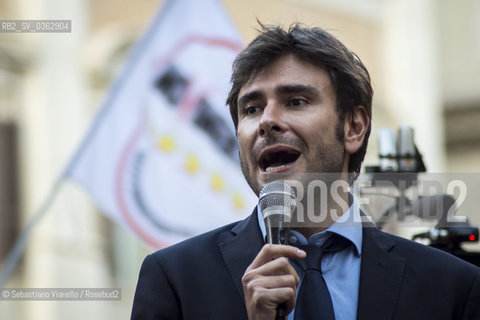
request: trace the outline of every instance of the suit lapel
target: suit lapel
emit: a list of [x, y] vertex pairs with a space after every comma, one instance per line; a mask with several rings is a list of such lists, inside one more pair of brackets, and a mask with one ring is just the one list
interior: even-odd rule
[[246, 269], [251, 263], [261, 249], [264, 243], [260, 229], [258, 224], [256, 208], [251, 215], [246, 219], [237, 224], [235, 227], [221, 234], [218, 246], [222, 254], [226, 266], [232, 277], [233, 281], [241, 296], [245, 304], [244, 294], [241, 279]]
[[392, 319], [396, 303], [404, 276], [405, 260], [396, 256], [390, 251], [394, 248], [395, 244], [392, 240], [370, 223], [363, 227], [363, 243], [358, 306], [357, 315], [357, 320], [378, 319]]
[[[389, 252], [396, 246], [393, 241], [371, 223], [366, 223], [363, 229], [362, 260], [361, 265], [357, 320], [384, 319], [392, 319], [403, 279], [405, 264], [405, 260]], [[245, 304], [245, 300], [241, 280], [246, 269], [254, 259], [265, 243], [258, 225], [256, 208], [250, 216], [236, 225], [232, 229], [220, 234], [218, 246], [226, 266], [239, 293]]]

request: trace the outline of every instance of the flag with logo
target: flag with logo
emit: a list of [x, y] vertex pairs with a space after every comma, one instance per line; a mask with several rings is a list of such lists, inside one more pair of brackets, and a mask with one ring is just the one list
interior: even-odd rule
[[128, 228], [153, 247], [163, 247], [224, 224], [244, 218], [251, 210], [256, 198], [247, 185], [240, 170], [235, 133], [225, 102], [229, 87], [232, 60], [243, 47], [238, 35], [218, 0], [169, 0], [135, 49], [125, 69], [113, 86], [105, 103], [67, 172], [70, 178], [82, 185], [90, 194], [103, 212]]

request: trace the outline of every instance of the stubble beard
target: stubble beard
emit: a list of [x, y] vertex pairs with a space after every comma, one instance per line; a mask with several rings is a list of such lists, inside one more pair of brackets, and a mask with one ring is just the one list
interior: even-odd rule
[[[344, 152], [343, 143], [337, 133], [334, 145], [327, 145], [322, 142], [319, 146], [315, 159], [319, 159], [321, 164], [320, 167], [314, 168], [306, 172], [298, 173], [297, 172], [293, 178], [290, 173], [280, 173], [275, 175], [271, 175], [270, 182], [278, 180], [294, 180], [303, 185], [304, 190], [307, 190], [309, 183], [319, 179], [323, 181], [329, 186], [336, 180], [341, 178], [345, 153]], [[246, 160], [239, 151], [240, 164], [242, 172], [248, 184], [258, 197], [263, 186], [257, 181], [255, 172], [251, 172]]]

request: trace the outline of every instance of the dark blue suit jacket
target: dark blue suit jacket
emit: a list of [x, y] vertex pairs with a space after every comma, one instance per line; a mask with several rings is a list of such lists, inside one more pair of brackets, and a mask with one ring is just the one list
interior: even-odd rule
[[[140, 273], [132, 310], [132, 319], [220, 319], [224, 320], [247, 319], [244, 296], [241, 279], [247, 267], [259, 252], [264, 243], [258, 224], [256, 211], [251, 216], [240, 222], [228, 225], [151, 254], [144, 260]], [[416, 319], [423, 320], [462, 319], [480, 320], [480, 269], [444, 252], [401, 238], [383, 232], [370, 225], [364, 226], [357, 320]]]

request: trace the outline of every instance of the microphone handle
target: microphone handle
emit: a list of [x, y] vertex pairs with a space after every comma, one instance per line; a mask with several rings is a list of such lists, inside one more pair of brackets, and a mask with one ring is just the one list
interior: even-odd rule
[[276, 316], [275, 320], [285, 320], [287, 315], [286, 312], [286, 307], [285, 303], [282, 303], [277, 306]]
[[[288, 244], [288, 229], [286, 228], [281, 228], [271, 227], [267, 232], [269, 235], [268, 239], [269, 243], [274, 244], [281, 244], [285, 245]], [[277, 306], [277, 308], [275, 320], [285, 320], [287, 316], [285, 303], [282, 303]]]
[[288, 243], [288, 229], [284, 227], [271, 227], [267, 224], [267, 242], [271, 244], [278, 244], [287, 245]]

